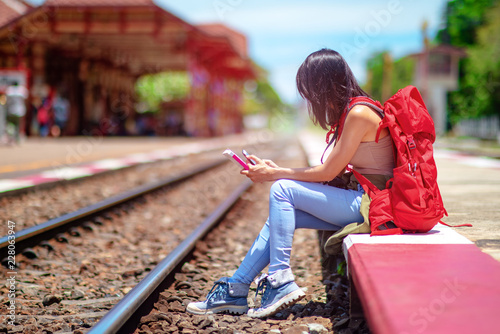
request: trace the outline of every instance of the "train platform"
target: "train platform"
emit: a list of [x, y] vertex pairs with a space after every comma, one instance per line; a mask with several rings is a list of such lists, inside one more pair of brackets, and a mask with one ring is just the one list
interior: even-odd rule
[[0, 146], [0, 154], [2, 158], [0, 162], [0, 179], [13, 178], [28, 175], [38, 171], [56, 168], [62, 166], [72, 166], [104, 159], [123, 157], [130, 154], [145, 153], [163, 149], [181, 143], [190, 142], [187, 138], [136, 137], [69, 137], [51, 138], [29, 137], [20, 145]]
[[222, 137], [206, 138], [172, 137], [73, 137], [51, 138], [29, 138], [20, 145], [10, 146], [0, 146], [0, 195], [48, 183], [81, 178], [104, 172], [167, 159], [198, 153], [209, 150], [222, 149], [227, 145], [244, 145], [248, 146], [269, 140], [269, 135], [265, 133], [248, 132], [247, 133]]
[[[468, 140], [463, 142], [453, 141], [453, 147], [448, 139], [442, 139], [435, 143], [434, 155], [438, 169], [438, 182], [445, 206], [449, 216], [442, 219], [446, 224], [455, 225], [470, 223], [473, 227], [464, 227], [452, 228], [457, 232], [473, 242], [485, 252], [500, 262], [500, 226], [497, 221], [500, 214], [500, 160], [482, 154], [479, 141]], [[302, 141], [311, 164], [319, 164], [321, 156], [326, 145], [322, 134], [307, 132], [302, 135]], [[496, 151], [491, 147], [488, 151], [492, 154]]]
[[[500, 304], [500, 289], [497, 284], [500, 279], [500, 228], [497, 222], [500, 204], [500, 160], [470, 155], [463, 152], [440, 148], [438, 143], [434, 153], [438, 169], [438, 180], [445, 206], [449, 216], [442, 220], [451, 225], [470, 223], [474, 226], [452, 228], [439, 224], [427, 233], [379, 236], [371, 236], [367, 234], [351, 234], [344, 239], [343, 250], [353, 290], [351, 294], [351, 315], [360, 312], [353, 305], [362, 305], [362, 311], [373, 333], [469, 333], [474, 332], [497, 333], [496, 314]], [[318, 164], [322, 152], [321, 147], [325, 145], [321, 137], [306, 133], [302, 138], [302, 144], [308, 155], [309, 165]]]

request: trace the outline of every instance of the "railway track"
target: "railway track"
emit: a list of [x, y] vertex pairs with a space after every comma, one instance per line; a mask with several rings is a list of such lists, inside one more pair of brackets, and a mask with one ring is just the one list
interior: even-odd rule
[[[130, 166], [110, 171], [102, 172], [86, 177], [44, 184], [43, 187], [36, 187], [25, 189], [20, 193], [0, 194], [0, 221], [15, 220], [17, 231], [41, 224], [52, 219], [91, 205], [108, 198], [128, 191], [133, 188], [150, 183], [154, 183], [193, 168], [193, 166], [200, 166], [214, 160], [214, 157], [220, 157], [221, 149], [215, 150], [209, 146], [205, 151], [196, 150], [192, 148], [187, 151], [191, 154], [183, 153], [178, 149], [170, 154], [178, 157], [168, 157], [164, 159]], [[8, 226], [3, 224], [0, 227], [0, 236], [8, 234]], [[110, 161], [101, 163], [109, 165]]]
[[[196, 177], [178, 176], [173, 187], [156, 183], [149, 192], [143, 187], [125, 195], [103, 201], [100, 206], [92, 206], [53, 221], [56, 232], [41, 231], [38, 240], [54, 236], [50, 241], [27, 250], [18, 269], [17, 299], [19, 303], [16, 326], [7, 329], [13, 333], [38, 333], [43, 331], [57, 333], [150, 332], [144, 328], [163, 326], [161, 332], [183, 333], [212, 332], [225, 332], [224, 323], [216, 316], [209, 327], [206, 322], [183, 313], [186, 302], [199, 299], [208, 291], [214, 279], [200, 272], [214, 270], [220, 276], [222, 268], [218, 268], [220, 252], [227, 253], [227, 249], [236, 249], [240, 253], [245, 252], [260, 228], [267, 212], [267, 189], [256, 195], [243, 195], [240, 205], [247, 206], [259, 224], [251, 224], [254, 230], [244, 227], [245, 233], [236, 230], [234, 239], [243, 238], [241, 243], [231, 244], [224, 249], [216, 245], [217, 254], [200, 255], [206, 241], [197, 241], [226, 214], [250, 183], [239, 175], [235, 166], [213, 162], [208, 172], [202, 173], [201, 166], [196, 172]], [[317, 245], [315, 234], [306, 236], [310, 255], [305, 259], [298, 258], [299, 268], [294, 269], [302, 286], [308, 286], [312, 298], [306, 305], [298, 306], [290, 313], [281, 314], [284, 326], [292, 327], [299, 322], [304, 329], [312, 319], [313, 324], [331, 329], [333, 319], [345, 318], [345, 302], [329, 306], [321, 276], [319, 253], [314, 255]], [[256, 326], [266, 334], [276, 319], [263, 320], [242, 318], [231, 325], [238, 330]], [[344, 294], [341, 277], [328, 277], [327, 287], [335, 287], [336, 294]], [[26, 231], [21, 234], [20, 246], [32, 247], [28, 236], [33, 233]], [[242, 258], [241, 253], [229, 264], [219, 264], [234, 269]], [[164, 312], [168, 308], [168, 326], [158, 323]], [[291, 321], [286, 318], [316, 315], [316, 317]], [[230, 221], [241, 215], [230, 210]], [[253, 205], [265, 205], [254, 213]], [[0, 308], [1, 314], [7, 314], [4, 303]], [[59, 234], [63, 226], [68, 231], [63, 235]], [[4, 287], [0, 292], [4, 297], [7, 292]], [[314, 274], [308, 273], [310, 268]]]
[[[199, 223], [201, 217], [221, 199], [225, 197], [228, 190], [242, 180], [234, 166], [222, 157], [195, 168], [185, 168], [191, 165], [200, 165], [191, 159], [186, 163], [173, 163], [183, 171], [160, 181], [142, 186], [40, 224], [21, 231], [16, 231], [16, 261], [20, 266], [13, 267], [17, 273], [18, 327], [17, 332], [24, 333], [33, 315], [49, 330], [71, 332], [76, 328], [88, 328], [137, 283], [144, 276]], [[129, 257], [121, 263], [110, 263], [114, 257], [118, 257], [123, 248]], [[4, 236], [3, 251], [6, 256], [4, 263], [8, 264], [7, 250], [8, 238]], [[152, 224], [160, 230], [161, 237], [148, 230]], [[52, 323], [64, 322], [68, 320], [71, 326], [64, 324], [50, 327]], [[159, 223], [146, 223], [147, 219], [162, 219]], [[6, 298], [9, 291], [4, 289], [0, 293]], [[181, 231], [177, 226], [185, 223], [186, 229]], [[74, 319], [69, 319], [65, 314], [75, 314]]]
[[[191, 162], [176, 165], [184, 167], [181, 172], [166, 178], [111, 197], [99, 202], [21, 231], [16, 231], [16, 260], [18, 265], [1, 273], [6, 279], [9, 272], [16, 272], [17, 325], [12, 332], [27, 333], [36, 333], [40, 322], [48, 332], [71, 332], [79, 328], [88, 328], [118, 301], [170, 251], [187, 236], [189, 231], [195, 229], [200, 220], [218, 201], [226, 196], [227, 191], [243, 179], [234, 168], [224, 157], [200, 164]], [[3, 237], [3, 252], [7, 256], [8, 237]], [[6, 300], [9, 290], [0, 289], [0, 293]], [[144, 219], [161, 220], [160, 222], [147, 223]], [[0, 314], [9, 314], [4, 306]], [[184, 223], [186, 228], [182, 230], [177, 226]], [[127, 258], [120, 259], [121, 251]], [[185, 166], [200, 165], [194, 169]], [[9, 257], [3, 262], [9, 265]], [[117, 258], [117, 262], [113, 263], [113, 258]]]
[[242, 195], [253, 183], [248, 180], [244, 180], [226, 200], [222, 203], [178, 246], [163, 260], [135, 287], [94, 326], [89, 333], [97, 334], [104, 333], [128, 333], [134, 331], [143, 315], [150, 310], [153, 301], [157, 300], [160, 292], [164, 290], [174, 279], [175, 274], [190, 256], [197, 242], [210, 232]]
[[[215, 279], [225, 274], [230, 275], [237, 265], [260, 228], [260, 224], [252, 224], [253, 230], [249, 225], [250, 217], [263, 222], [267, 215], [267, 201], [256, 201], [252, 199], [267, 197], [270, 185], [254, 185], [247, 197], [241, 193], [248, 187], [243, 183], [227, 200], [224, 204], [211, 215], [195, 232], [161, 263], [123, 299], [91, 329], [89, 333], [255, 333], [284, 332], [325, 333], [333, 331], [332, 320], [338, 321], [340, 330], [347, 325], [346, 320], [342, 321], [341, 316], [346, 317], [348, 307], [346, 278], [339, 275], [329, 275], [325, 281], [320, 278], [321, 272], [320, 258], [315, 231], [302, 231], [296, 239], [306, 254], [305, 258], [299, 254], [293, 258], [297, 279], [309, 294], [310, 300], [304, 304], [295, 305], [292, 309], [281, 312], [271, 319], [254, 319], [244, 316], [235, 317], [230, 315], [195, 316], [184, 312], [185, 305], [191, 301], [202, 299]], [[214, 227], [214, 222], [222, 219], [219, 213], [225, 212], [234, 205], [234, 207], [222, 221], [221, 226]], [[358, 321], [355, 328], [351, 325], [351, 330], [361, 329], [362, 321]], [[244, 197], [235, 205], [232, 201]], [[199, 240], [202, 235], [206, 235], [205, 239]], [[243, 234], [242, 227], [246, 230]]]
[[[39, 244], [45, 240], [51, 239], [62, 233], [67, 231], [80, 224], [95, 222], [99, 223], [110, 214], [105, 212], [111, 209], [115, 209], [119, 210], [119, 206], [124, 203], [129, 202], [144, 195], [165, 187], [171, 186], [214, 168], [226, 162], [226, 159], [218, 159], [213, 162], [203, 164], [203, 165], [189, 170], [175, 176], [171, 176], [157, 182], [144, 185], [109, 198], [78, 210], [50, 220], [44, 223], [27, 228], [15, 233], [15, 247], [17, 251], [23, 253], [29, 257], [36, 257], [33, 251], [26, 248], [32, 247]], [[9, 262], [7, 254], [10, 238], [8, 234], [0, 238], [0, 254], [5, 255], [1, 263], [7, 267]], [[15, 265], [9, 269], [15, 269]], [[63, 239], [63, 236], [58, 237]]]
[[[255, 319], [244, 316], [235, 316], [223, 314], [209, 315], [193, 315], [185, 313], [185, 306], [192, 301], [202, 300], [210, 289], [214, 281], [222, 276], [230, 276], [236, 269], [267, 217], [268, 209], [268, 201], [263, 199], [268, 197], [270, 184], [257, 184], [250, 189], [226, 216], [218, 226], [201, 241], [197, 245], [192, 257], [177, 271], [171, 274], [175, 279], [157, 298], [150, 313], [140, 318], [137, 328], [120, 327], [118, 333], [241, 333], [327, 333], [338, 332], [367, 333], [361, 329], [362, 321], [349, 324], [348, 311], [348, 283], [345, 277], [335, 274], [331, 275], [321, 272], [321, 259], [318, 247], [317, 232], [312, 230], [297, 230], [294, 240], [295, 247], [301, 252], [292, 252], [291, 264], [298, 284], [306, 291], [306, 299], [291, 308], [280, 312], [271, 318], [263, 319]], [[279, 163], [300, 166], [302, 162], [297, 157], [298, 152], [288, 149], [284, 156], [290, 155], [296, 157]], [[253, 307], [255, 291], [253, 285], [249, 295], [249, 306]]]

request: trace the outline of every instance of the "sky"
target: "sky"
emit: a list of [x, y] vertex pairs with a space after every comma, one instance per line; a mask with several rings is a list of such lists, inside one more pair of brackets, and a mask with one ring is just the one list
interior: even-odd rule
[[443, 13], [447, 0], [357, 0], [351, 1], [327, 0], [189, 0], [154, 0], [157, 4], [192, 24], [220, 22], [246, 35], [248, 39], [250, 57], [257, 63], [269, 71], [271, 83], [285, 102], [294, 103], [300, 99], [295, 84], [295, 77], [297, 70], [306, 57], [311, 53], [325, 47], [336, 50], [342, 54], [361, 83], [366, 80], [365, 62], [374, 52], [387, 50], [396, 58], [421, 51], [422, 45], [422, 24], [426, 19], [429, 25], [428, 34], [432, 39], [442, 26]]
[[[336, 50], [342, 54], [361, 83], [366, 80], [365, 62], [374, 52], [387, 50], [396, 58], [420, 51], [422, 46], [421, 25], [426, 19], [429, 25], [429, 35], [432, 39], [441, 26], [443, 13], [447, 0], [354, 0], [348, 1], [332, 0], [171, 0], [154, 0], [156, 4], [192, 24], [220, 22], [246, 35], [248, 39], [250, 57], [258, 64], [269, 71], [269, 80], [285, 102], [294, 103], [300, 99], [295, 84], [295, 77], [297, 70], [306, 57], [311, 53], [325, 47]], [[40, 4], [44, 0], [31, 0], [35, 4]]]

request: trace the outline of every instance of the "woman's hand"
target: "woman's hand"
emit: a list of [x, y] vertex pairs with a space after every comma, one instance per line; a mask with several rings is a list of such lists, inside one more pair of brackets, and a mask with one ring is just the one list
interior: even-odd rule
[[261, 159], [253, 155], [249, 155], [247, 160], [252, 159], [257, 163], [255, 165], [249, 164], [249, 170], [242, 170], [240, 173], [247, 176], [249, 178], [255, 183], [259, 183], [276, 180], [275, 176], [279, 166], [274, 163], [273, 161], [265, 159]]

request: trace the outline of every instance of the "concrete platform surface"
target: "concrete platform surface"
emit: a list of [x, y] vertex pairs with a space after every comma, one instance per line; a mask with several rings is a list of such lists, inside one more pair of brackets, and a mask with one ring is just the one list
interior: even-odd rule
[[14, 192], [43, 184], [76, 179], [140, 164], [154, 162], [202, 152], [220, 149], [221, 153], [226, 148], [236, 146], [243, 146], [249, 149], [254, 145], [266, 143], [274, 138], [267, 132], [248, 132], [241, 134], [222, 137], [206, 138], [190, 138], [182, 137], [168, 138], [146, 137], [113, 137], [109, 138], [87, 137], [57, 138], [37, 138], [31, 139], [19, 146], [0, 147], [0, 195], [10, 194]]
[[26, 139], [21, 145], [5, 146], [0, 146], [0, 179], [10, 178], [14, 176], [28, 175], [34, 171], [43, 170], [104, 159], [121, 157], [130, 154], [151, 152], [155, 150], [162, 149], [181, 143], [192, 141], [194, 139], [184, 138], [135, 137], [73, 137], [51, 138], [35, 138]]

